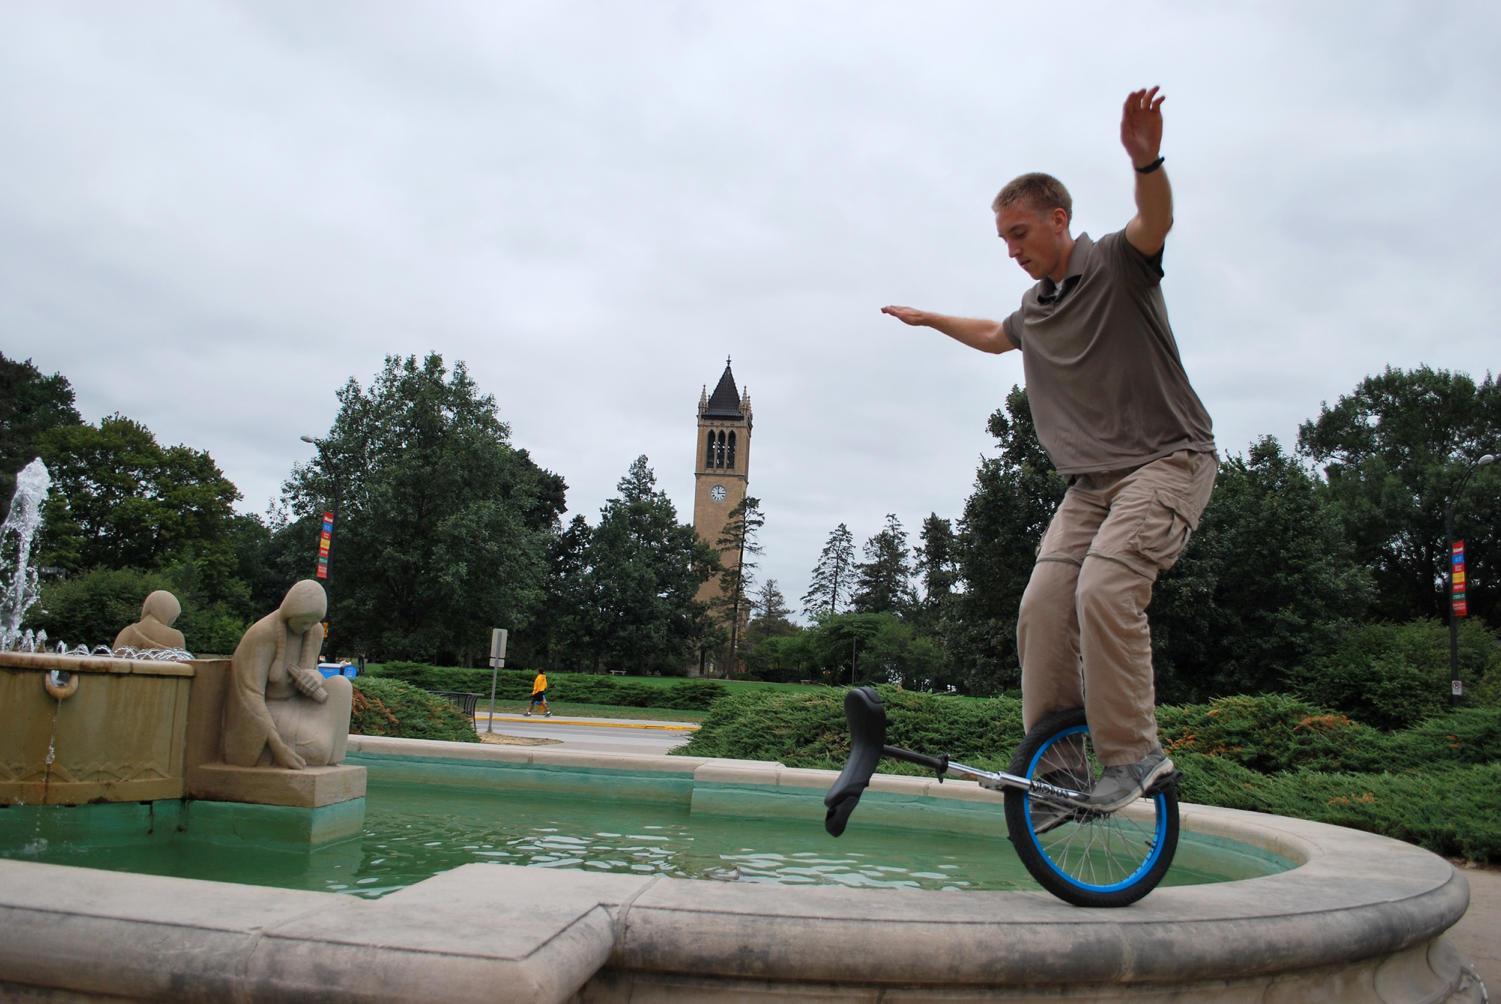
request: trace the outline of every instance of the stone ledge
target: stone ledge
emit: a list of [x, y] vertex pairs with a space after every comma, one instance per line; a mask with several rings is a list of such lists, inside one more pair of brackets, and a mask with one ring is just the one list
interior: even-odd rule
[[361, 766], [343, 765], [309, 767], [299, 770], [271, 767], [239, 767], [224, 763], [209, 763], [190, 768], [187, 775], [186, 795], [193, 799], [313, 808], [364, 797], [367, 783], [367, 769]]

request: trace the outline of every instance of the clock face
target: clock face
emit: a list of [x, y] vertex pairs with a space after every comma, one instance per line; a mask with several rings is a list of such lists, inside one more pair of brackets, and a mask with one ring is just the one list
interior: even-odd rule
[[725, 487], [722, 485], [714, 485], [710, 491], [711, 498], [716, 502], [721, 502], [725, 501], [727, 494]]

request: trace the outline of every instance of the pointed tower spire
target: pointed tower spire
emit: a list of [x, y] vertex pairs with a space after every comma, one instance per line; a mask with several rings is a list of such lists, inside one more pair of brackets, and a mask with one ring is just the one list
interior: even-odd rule
[[735, 383], [730, 364], [730, 360], [727, 355], [726, 367], [714, 391], [709, 398], [707, 407], [703, 413], [707, 416], [727, 418], [742, 418], [743, 414], [740, 407], [740, 395]]

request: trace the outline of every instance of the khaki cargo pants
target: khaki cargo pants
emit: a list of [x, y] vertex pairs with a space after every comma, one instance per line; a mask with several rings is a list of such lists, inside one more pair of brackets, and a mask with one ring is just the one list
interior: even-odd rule
[[1134, 763], [1157, 747], [1154, 682], [1147, 609], [1156, 577], [1175, 563], [1200, 519], [1211, 493], [1219, 462], [1213, 453], [1182, 451], [1133, 469], [1075, 476], [1042, 539], [1034, 569], [1021, 602], [1017, 633], [1022, 675], [1024, 725], [1029, 729], [1046, 714], [1065, 708], [1084, 706], [1097, 752], [1104, 765]]

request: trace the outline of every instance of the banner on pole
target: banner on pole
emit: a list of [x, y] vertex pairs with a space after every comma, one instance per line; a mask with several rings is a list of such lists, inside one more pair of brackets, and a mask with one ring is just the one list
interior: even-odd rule
[[1451, 547], [1450, 597], [1451, 601], [1451, 613], [1453, 617], [1468, 617], [1464, 540], [1454, 541]]
[[328, 559], [330, 550], [334, 516], [333, 512], [324, 512], [322, 526], [320, 534], [316, 572], [316, 577], [321, 580], [326, 580], [328, 576]]

